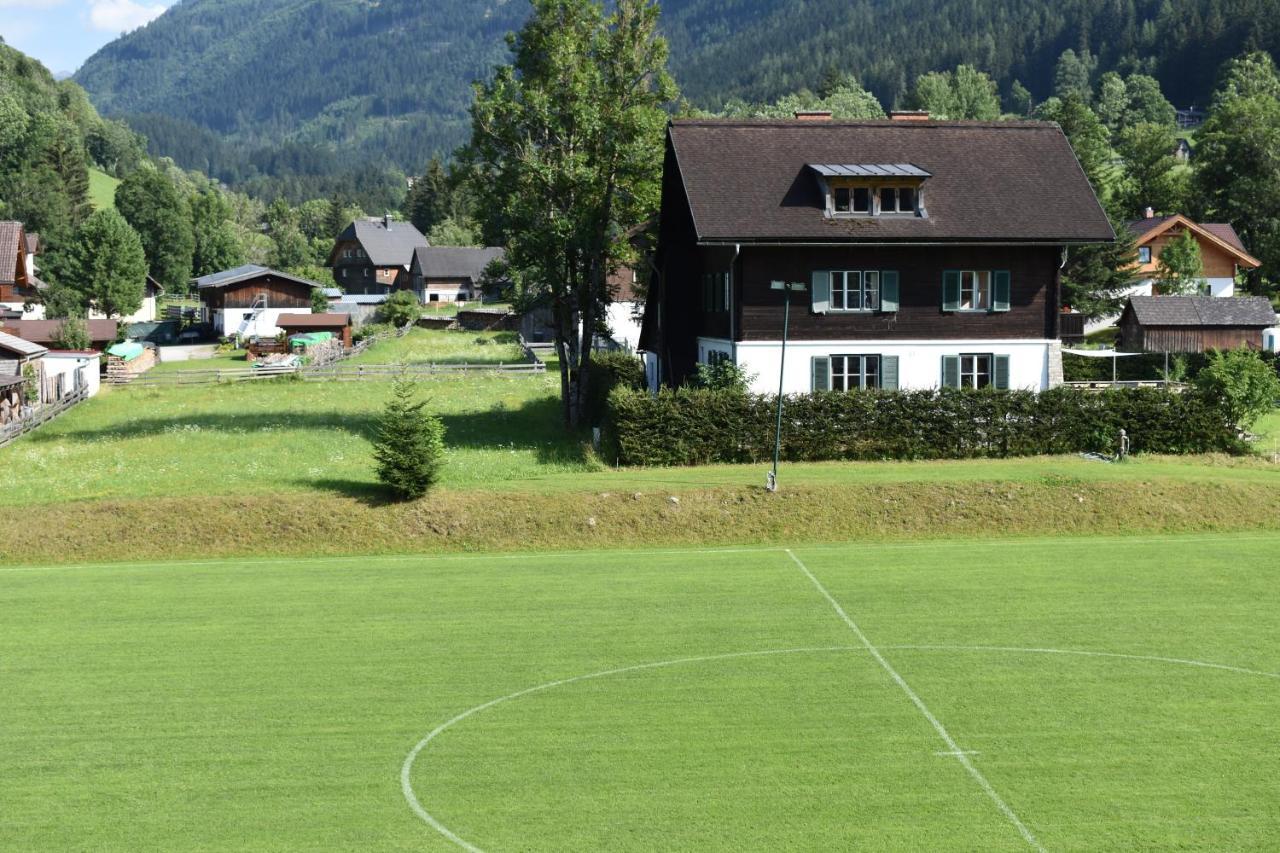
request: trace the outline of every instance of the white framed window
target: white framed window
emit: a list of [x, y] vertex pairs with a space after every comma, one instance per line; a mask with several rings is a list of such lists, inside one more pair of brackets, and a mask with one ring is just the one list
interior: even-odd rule
[[960, 359], [960, 387], [978, 389], [987, 387], [992, 384], [992, 356], [988, 354], [961, 354]]
[[989, 271], [960, 271], [960, 299], [959, 310], [989, 310], [991, 306], [991, 275]]
[[830, 376], [830, 389], [838, 391], [848, 391], [880, 388], [880, 355], [831, 355], [830, 360], [831, 365]]
[[880, 309], [880, 271], [831, 271], [830, 311], [858, 311], [873, 312]]

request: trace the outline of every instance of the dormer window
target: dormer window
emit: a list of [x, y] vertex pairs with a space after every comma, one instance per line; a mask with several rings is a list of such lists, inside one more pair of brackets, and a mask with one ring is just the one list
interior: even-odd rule
[[931, 174], [910, 164], [866, 165], [818, 165], [810, 164], [809, 168], [816, 172], [825, 200], [826, 214], [830, 217], [880, 216], [884, 215], [927, 216], [923, 205], [922, 188], [925, 181]]

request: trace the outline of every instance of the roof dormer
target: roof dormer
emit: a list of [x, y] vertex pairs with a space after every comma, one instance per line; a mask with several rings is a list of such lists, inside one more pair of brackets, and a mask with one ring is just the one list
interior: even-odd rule
[[828, 218], [865, 218], [884, 217], [907, 218], [928, 218], [924, 200], [924, 184], [932, 174], [911, 164], [808, 164], [817, 177], [824, 197], [824, 215]]

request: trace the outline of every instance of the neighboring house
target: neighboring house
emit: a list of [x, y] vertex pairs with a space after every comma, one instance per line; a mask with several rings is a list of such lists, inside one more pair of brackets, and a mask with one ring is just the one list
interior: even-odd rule
[[287, 336], [320, 332], [329, 332], [342, 341], [344, 348], [352, 347], [352, 317], [346, 313], [324, 313], [322, 314], [281, 314], [276, 322]]
[[312, 291], [323, 286], [317, 283], [258, 265], [247, 265], [198, 278], [194, 281], [203, 306], [204, 322], [211, 324], [217, 333], [225, 337], [275, 337], [281, 330], [277, 321], [281, 314], [311, 314]]
[[14, 221], [0, 221], [0, 320], [42, 319], [45, 315], [40, 293], [48, 286], [37, 277], [36, 256], [40, 250], [39, 234], [27, 234], [22, 223]]
[[25, 398], [24, 387], [28, 381], [27, 369], [35, 369], [37, 381], [40, 375], [40, 362], [47, 353], [47, 348], [0, 330], [0, 427], [19, 417], [23, 408], [28, 402]]
[[[146, 278], [142, 303], [137, 311], [119, 318], [120, 322], [126, 324], [156, 322], [159, 318], [158, 299], [164, 292], [164, 288], [158, 281], [148, 274]], [[107, 315], [92, 307], [89, 312], [89, 317], [93, 319], [107, 319]]]
[[1120, 318], [1120, 349], [1131, 351], [1182, 353], [1200, 353], [1211, 349], [1224, 350], [1241, 348], [1262, 349], [1264, 345], [1264, 331], [1277, 325], [1277, 312], [1266, 297], [1155, 296], [1136, 295], [1130, 298]]
[[608, 306], [606, 322], [610, 332], [610, 338], [621, 350], [634, 351], [639, 347], [644, 309], [644, 304], [638, 293], [640, 272], [634, 267], [621, 267], [608, 277], [608, 284], [612, 301]]
[[1160, 295], [1153, 279], [1158, 274], [1160, 253], [1169, 242], [1189, 231], [1200, 247], [1206, 282], [1204, 295], [1216, 297], [1234, 296], [1235, 282], [1239, 270], [1253, 270], [1261, 266], [1260, 261], [1249, 254], [1233, 227], [1227, 223], [1197, 223], [1182, 215], [1155, 217], [1151, 209], [1147, 207], [1144, 218], [1128, 224], [1137, 239], [1138, 263], [1137, 270], [1142, 279], [1131, 295]]
[[480, 297], [480, 285], [485, 269], [493, 261], [503, 257], [503, 249], [494, 247], [482, 248], [421, 246], [414, 249], [407, 276], [400, 279], [401, 287], [414, 291], [422, 303], [468, 301]]
[[348, 294], [387, 294], [395, 285], [398, 277], [410, 268], [415, 249], [428, 246], [428, 241], [411, 223], [394, 220], [389, 214], [381, 218], [364, 218], [353, 221], [338, 237], [328, 259], [328, 265], [332, 267], [335, 282]]
[[[60, 319], [38, 320], [6, 321], [0, 327], [0, 332], [4, 332], [51, 349], [57, 347], [56, 341], [64, 321]], [[119, 332], [119, 325], [116, 320], [98, 319], [84, 320], [90, 340], [91, 346], [94, 350], [103, 350], [115, 342]]]
[[1059, 336], [1060, 266], [1067, 245], [1112, 241], [1115, 235], [1060, 128], [1047, 122], [935, 122], [922, 115], [875, 121], [833, 121], [827, 114], [794, 121], [678, 120], [668, 126], [655, 276], [648, 297], [641, 345], [650, 382], [683, 383], [701, 363], [732, 359], [752, 378], [753, 391], [777, 390], [781, 368], [784, 294], [772, 282], [802, 283], [806, 291], [793, 294], [782, 391], [792, 393], [815, 389], [977, 387], [1044, 389], [1062, 380]]

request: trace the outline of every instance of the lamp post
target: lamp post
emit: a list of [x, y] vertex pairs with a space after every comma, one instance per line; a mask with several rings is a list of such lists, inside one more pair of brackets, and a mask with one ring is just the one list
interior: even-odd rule
[[784, 318], [781, 353], [780, 357], [779, 388], [776, 410], [775, 443], [772, 471], [767, 475], [766, 489], [771, 492], [777, 492], [777, 476], [780, 454], [784, 384], [785, 378], [785, 357], [788, 333], [790, 300], [792, 292], [804, 292], [807, 286], [801, 282], [771, 281], [771, 289], [784, 292]]

